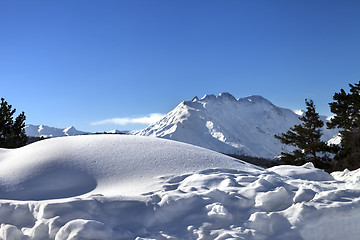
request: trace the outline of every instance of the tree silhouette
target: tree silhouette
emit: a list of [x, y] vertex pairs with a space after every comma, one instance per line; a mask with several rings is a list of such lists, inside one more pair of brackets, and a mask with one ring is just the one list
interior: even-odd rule
[[312, 162], [316, 167], [323, 168], [327, 168], [328, 166], [329, 159], [326, 154], [329, 149], [327, 145], [324, 141], [321, 141], [322, 132], [321, 129], [324, 125], [324, 122], [319, 119], [319, 115], [316, 111], [315, 106], [312, 100], [305, 99], [306, 108], [306, 112], [299, 119], [303, 122], [298, 125], [294, 125], [289, 131], [280, 135], [275, 135], [275, 138], [279, 139], [282, 143], [296, 147], [296, 149], [291, 153], [281, 152], [281, 159], [284, 163], [289, 164], [299, 165], [303, 164], [307, 162]]
[[352, 170], [356, 169], [360, 167], [360, 82], [353, 85], [349, 83], [350, 89], [350, 93], [346, 93], [342, 88], [339, 92], [334, 94], [333, 98], [334, 102], [329, 103], [330, 109], [335, 115], [328, 124], [327, 123], [328, 128], [339, 128], [340, 130], [341, 142], [339, 150], [336, 157], [339, 163], [339, 167], [343, 169], [346, 168]]
[[27, 137], [25, 133], [25, 121], [26, 117], [24, 112], [20, 113], [14, 121], [13, 116], [17, 109], [12, 109], [12, 105], [10, 105], [6, 102], [4, 98], [1, 98], [0, 113], [0, 148], [15, 148], [20, 147], [25, 145], [27, 141]]

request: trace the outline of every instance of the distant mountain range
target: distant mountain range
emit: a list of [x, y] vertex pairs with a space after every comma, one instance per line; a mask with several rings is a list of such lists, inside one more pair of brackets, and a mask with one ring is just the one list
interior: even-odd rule
[[90, 134], [87, 132], [79, 131], [72, 126], [64, 129], [60, 128], [51, 127], [43, 125], [33, 125], [29, 124], [25, 126], [26, 135], [34, 137], [55, 137], [70, 136], [79, 135]]
[[[300, 110], [292, 110], [276, 106], [266, 99], [257, 95], [237, 99], [229, 93], [222, 93], [218, 96], [212, 95], [206, 95], [202, 98], [195, 97], [190, 101], [184, 101], [158, 121], [150, 125], [146, 129], [131, 132], [115, 130], [109, 131], [106, 133], [117, 133], [156, 137], [170, 139], [195, 145], [210, 149], [219, 152], [265, 158], [273, 158], [279, 156], [282, 151], [291, 151], [293, 148], [280, 143], [280, 141], [274, 138], [274, 135], [283, 133], [287, 131], [296, 124], [300, 124], [299, 116], [304, 112]], [[27, 125], [25, 129], [28, 136], [35, 136], [54, 137], [80, 135], [90, 133], [76, 130], [73, 126], [64, 129], [45, 126], [43, 125]], [[323, 140], [338, 143], [337, 130], [329, 130], [323, 127]], [[327, 116], [320, 116], [323, 121], [328, 121]]]
[[[212, 95], [206, 95], [200, 99], [196, 97], [189, 101], [184, 101], [160, 120], [152, 124], [143, 130], [135, 131], [132, 134], [144, 136], [152, 136], [174, 140], [188, 143], [210, 149], [218, 152], [251, 156], [265, 158], [273, 158], [279, 155], [283, 151], [291, 151], [293, 148], [282, 144], [278, 140], [274, 138], [274, 134], [280, 134], [287, 131], [293, 126], [300, 123], [299, 117], [303, 112], [283, 108], [276, 106], [266, 99], [256, 95], [237, 99], [229, 93], [222, 93], [218, 96]], [[323, 140], [327, 141], [333, 138], [338, 132], [335, 130], [329, 130], [324, 127], [323, 132]], [[321, 116], [322, 121], [328, 121], [326, 116]]]
[[[72, 126], [65, 128], [60, 128], [52, 127], [44, 125], [35, 125], [29, 124], [25, 126], [25, 128], [26, 134], [31, 137], [43, 137], [47, 138], [52, 137], [73, 136], [75, 135], [94, 134], [90, 132], [79, 131], [76, 128]], [[114, 134], [127, 134], [130, 132], [128, 131], [124, 131], [116, 129], [108, 131], [105, 133]]]

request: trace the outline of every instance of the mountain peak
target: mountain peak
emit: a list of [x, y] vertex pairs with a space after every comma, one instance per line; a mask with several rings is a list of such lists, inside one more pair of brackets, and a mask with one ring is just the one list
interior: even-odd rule
[[199, 101], [199, 98], [196, 96], [190, 101], [195, 102]]
[[129, 132], [130, 131], [126, 131], [117, 129], [113, 129], [113, 130], [108, 131], [105, 133], [112, 134], [128, 134]]
[[[273, 136], [287, 131], [293, 126], [300, 123], [299, 116], [289, 109], [282, 108], [278, 107], [265, 98], [259, 95], [254, 95], [237, 99], [229, 93], [225, 92], [218, 95], [208, 94], [200, 99], [195, 97], [190, 101], [185, 101], [167, 114], [162, 119], [146, 128], [133, 134], [139, 135], [160, 137], [188, 143], [220, 152], [225, 153], [232, 153], [257, 157], [272, 158], [277, 156], [283, 151], [292, 151], [291, 147], [282, 144]], [[327, 129], [323, 129], [324, 135], [332, 137], [334, 134]]]
[[29, 124], [25, 126], [26, 135], [30, 136], [39, 137], [41, 136], [46, 137], [54, 137], [69, 136], [87, 134], [87, 132], [78, 131], [74, 126], [72, 126], [63, 129], [61, 128], [50, 127], [42, 124], [40, 125], [33, 125]]
[[260, 103], [261, 102], [272, 103], [267, 99], [265, 98], [260, 95], [252, 95], [248, 97], [245, 98], [249, 101], [252, 102]]
[[213, 94], [205, 94], [199, 101], [199, 98], [195, 96], [191, 101], [192, 102], [203, 101], [208, 102], [220, 100], [227, 100], [236, 102], [237, 101], [241, 101], [245, 100], [250, 102], [261, 103], [261, 102], [266, 103], [271, 103], [270, 101], [263, 97], [259, 95], [253, 95], [243, 98], [236, 99], [233, 95], [227, 92], [223, 92], [218, 95], [217, 96]]
[[234, 96], [227, 92], [222, 92], [224, 93], [220, 93], [217, 98], [219, 99], [223, 99], [221, 100], [226, 99], [232, 101], [237, 101], [237, 100]]
[[[200, 100], [203, 101], [209, 101], [224, 100], [237, 101], [237, 99], [231, 94], [227, 92], [222, 92], [217, 96], [213, 94], [205, 94]], [[196, 101], [200, 101], [199, 100], [197, 97], [194, 97], [193, 101], [192, 99], [193, 103], [195, 98], [196, 98]]]
[[76, 130], [74, 126], [70, 126], [70, 127], [64, 129], [64, 131], [75, 130]]
[[206, 94], [199, 100], [207, 101], [211, 101], [216, 100], [216, 96], [213, 94]]

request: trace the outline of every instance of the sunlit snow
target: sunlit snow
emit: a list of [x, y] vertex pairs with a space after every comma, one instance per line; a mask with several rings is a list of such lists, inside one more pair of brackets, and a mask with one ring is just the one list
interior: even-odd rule
[[[136, 135], [147, 136], [152, 136], [184, 142], [213, 150], [218, 152], [259, 157], [271, 159], [280, 155], [281, 152], [292, 151], [293, 147], [282, 144], [274, 135], [278, 135], [287, 131], [296, 124], [300, 124], [299, 116], [302, 111], [294, 111], [276, 106], [266, 99], [257, 95], [237, 99], [229, 93], [222, 93], [217, 96], [210, 94], [199, 99], [195, 97], [190, 101], [184, 101], [158, 121], [151, 124], [143, 130], [131, 132]], [[327, 141], [337, 134], [337, 130], [328, 130], [325, 125], [322, 130], [323, 136], [322, 140]], [[327, 121], [325, 116], [321, 116], [322, 121]]]
[[300, 116], [302, 116], [304, 113], [304, 111], [302, 110], [293, 110], [294, 113]]
[[51, 127], [43, 125], [33, 125], [29, 124], [25, 126], [26, 135], [30, 136], [39, 137], [53, 137], [70, 136], [88, 134], [87, 132], [79, 131], [72, 126], [63, 129], [59, 128]]
[[182, 143], [156, 138], [120, 135], [91, 135], [49, 139], [34, 143], [19, 149], [0, 149], [0, 239], [200, 239], [330, 239], [357, 239], [360, 231], [357, 224], [360, 219], [360, 170], [337, 172], [331, 175], [308, 164], [300, 167], [292, 166], [278, 166], [266, 170], [206, 149]]

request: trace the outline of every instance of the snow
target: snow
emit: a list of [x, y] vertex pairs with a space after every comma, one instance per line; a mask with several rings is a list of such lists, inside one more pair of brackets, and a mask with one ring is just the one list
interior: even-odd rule
[[301, 168], [294, 166], [276, 166], [269, 169], [270, 170], [282, 176], [290, 177], [298, 179], [317, 181], [330, 181], [334, 178], [323, 170], [315, 168], [313, 164], [311, 163], [307, 163]]
[[87, 132], [79, 131], [72, 126], [63, 129], [59, 128], [51, 127], [43, 125], [33, 125], [29, 124], [25, 126], [25, 131], [28, 136], [41, 137], [53, 137], [70, 136], [88, 134]]
[[342, 135], [338, 134], [336, 135], [327, 141], [327, 144], [332, 145], [330, 144], [339, 145], [341, 142], [341, 136]]
[[[287, 131], [296, 124], [300, 124], [299, 115], [304, 112], [300, 110], [295, 111], [276, 106], [266, 99], [261, 96], [256, 95], [237, 99], [229, 93], [222, 93], [217, 96], [212, 94], [203, 96], [200, 100], [196, 96], [190, 101], [184, 101], [158, 121], [141, 130], [132, 132], [132, 134], [144, 136], [152, 136], [179, 141], [207, 148], [218, 152], [251, 156], [266, 158], [271, 159], [277, 157], [283, 152], [289, 152], [293, 150], [293, 147], [282, 144], [279, 140], [274, 138], [275, 133], [278, 135]], [[323, 140], [327, 141], [337, 134], [338, 130], [329, 130], [323, 127]], [[322, 121], [327, 121], [326, 116], [321, 116]]]
[[[234, 168], [241, 166], [248, 168], [246, 164], [232, 161], [232, 159], [226, 156], [182, 143], [165, 141], [166, 140], [132, 136], [117, 137], [116, 135], [109, 136], [101, 135], [97, 136], [80, 136], [69, 138], [56, 138], [37, 142], [19, 149], [12, 150], [1, 160], [0, 185], [0, 193], [3, 198], [16, 198], [20, 200], [40, 200], [44, 199], [76, 196], [84, 193], [99, 194], [115, 194], [132, 192], [136, 195], [143, 192], [144, 188], [151, 191], [156, 190], [147, 188], [144, 184], [153, 186], [157, 176], [170, 176], [174, 174], [180, 175], [185, 173], [213, 167]], [[179, 156], [189, 161], [178, 162]], [[218, 162], [219, 156], [227, 161]], [[140, 174], [139, 169], [144, 169]]]
[[[229, 93], [221, 93], [217, 96], [212, 94], [208, 95], [204, 95], [201, 99], [195, 97], [190, 101], [184, 101], [158, 121], [151, 124], [145, 129], [133, 131], [121, 131], [116, 129], [106, 132], [111, 133], [131, 134], [143, 136], [150, 136], [174, 140], [191, 144], [224, 153], [251, 156], [270, 159], [279, 157], [282, 152], [290, 152], [295, 148], [282, 144], [279, 140], [274, 138], [275, 133], [278, 135], [287, 131], [296, 124], [300, 124], [299, 115], [303, 114], [304, 110], [292, 110], [283, 108], [276, 106], [262, 96], [256, 95], [237, 99]], [[89, 133], [76, 130], [73, 126], [64, 129], [51, 127], [43, 125], [29, 125], [25, 126], [26, 134], [30, 136], [56, 137], [89, 134]], [[328, 130], [324, 125], [322, 140], [326, 141], [330, 144], [339, 144], [341, 138], [337, 135], [339, 130]], [[329, 121], [330, 117], [320, 116], [323, 121]]]
[[53, 138], [34, 143], [18, 149], [0, 149], [0, 239], [169, 239], [296, 239], [300, 240], [317, 239], [357, 239], [360, 232], [357, 224], [360, 220], [360, 170], [336, 172], [329, 174], [316, 168], [311, 164], [300, 166], [278, 166], [266, 170], [200, 147], [164, 139], [124, 135], [110, 135], [106, 134]]
[[129, 131], [120, 130], [116, 129], [112, 129], [114, 130], [107, 131], [107, 133], [112, 134], [128, 134]]
[[305, 113], [304, 112], [303, 110], [297, 109], [298, 110], [293, 110], [294, 113], [300, 116], [301, 116]]

